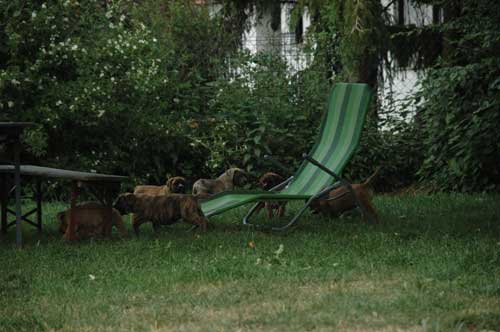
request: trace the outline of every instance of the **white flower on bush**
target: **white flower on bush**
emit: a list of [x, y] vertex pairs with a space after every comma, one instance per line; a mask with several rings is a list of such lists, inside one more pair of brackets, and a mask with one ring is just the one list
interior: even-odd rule
[[20, 83], [18, 80], [14, 79], [12, 79], [11, 82], [13, 85], [19, 85]]
[[120, 17], [120, 21], [122, 21], [122, 22], [126, 19], [125, 15], [122, 14]]
[[98, 118], [102, 117], [105, 113], [105, 111], [103, 110], [99, 110], [97, 116]]
[[37, 15], [36, 11], [33, 11], [31, 16], [33, 17], [31, 18], [36, 18], [37, 16]]
[[64, 103], [60, 100], [59, 99], [56, 103], [56, 106], [59, 106], [63, 104]]
[[46, 9], [47, 8], [45, 3], [44, 2], [41, 6], [41, 8]]
[[9, 109], [10, 108], [14, 107], [15, 103], [12, 101], [8, 101], [7, 106], [8, 104]]
[[78, 45], [76, 44], [72, 46], [71, 49], [72, 51], [76, 51], [78, 49]]

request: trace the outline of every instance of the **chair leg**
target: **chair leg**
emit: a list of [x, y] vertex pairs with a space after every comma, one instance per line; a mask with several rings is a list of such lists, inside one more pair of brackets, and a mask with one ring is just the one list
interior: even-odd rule
[[312, 202], [314, 200], [328, 192], [337, 186], [337, 184], [335, 184], [325, 188], [316, 194], [312, 196], [307, 200], [305, 204], [292, 219], [289, 223], [284, 226], [280, 227], [273, 227], [272, 230], [277, 231], [282, 231], [287, 229], [296, 223], [301, 216], [309, 206]]
[[355, 201], [356, 205], [360, 210], [364, 218], [367, 218], [372, 224], [376, 224], [377, 222], [373, 217], [368, 211], [367, 208], [360, 199], [356, 192], [353, 188], [351, 184], [345, 180], [341, 180], [343, 181], [342, 185], [345, 186], [353, 197]]
[[361, 211], [364, 217], [368, 219], [373, 223], [377, 223], [377, 222], [362, 203], [359, 198], [352, 186], [348, 181], [342, 178], [334, 172], [326, 167], [316, 160], [309, 156], [303, 153], [303, 157], [316, 166], [333, 177], [334, 178], [341, 183], [341, 185], [346, 187], [351, 194], [355, 200], [357, 206]]
[[242, 221], [243, 225], [252, 225], [253, 227], [253, 224], [249, 222], [250, 218], [253, 214], [259, 210], [261, 210], [257, 208], [260, 206], [261, 202], [258, 202], [253, 206], [245, 216]]
[[283, 231], [287, 229], [296, 223], [298, 220], [309, 206], [314, 199], [318, 197], [318, 195], [314, 195], [307, 200], [305, 205], [298, 211], [288, 224], [285, 225], [280, 227], [273, 227], [272, 230], [275, 231]]

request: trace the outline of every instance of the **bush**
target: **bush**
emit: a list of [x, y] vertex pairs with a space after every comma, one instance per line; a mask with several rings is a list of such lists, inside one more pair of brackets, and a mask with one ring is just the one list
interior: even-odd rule
[[0, 69], [0, 93], [2, 97], [2, 118], [12, 120], [34, 121], [38, 127], [27, 135], [26, 142], [31, 152], [50, 165], [87, 170], [124, 174], [147, 181], [162, 183], [167, 173], [182, 173], [189, 176], [194, 170], [203, 169], [202, 155], [206, 153], [204, 148], [193, 143], [185, 134], [188, 128], [179, 114], [187, 104], [182, 97], [190, 87], [189, 83], [179, 82], [184, 79], [177, 69], [178, 56], [164, 38], [161, 42], [148, 27], [131, 15], [132, 2], [115, 2], [105, 9], [100, 1], [88, 1], [80, 3], [75, 1], [54, 1], [42, 4], [29, 4], [19, 1], [2, 8], [2, 21], [7, 22], [3, 32], [9, 39], [2, 52], [7, 64]]
[[[162, 7], [160, 2], [147, 1], [146, 9], [135, 7], [132, 1], [113, 2], [106, 8], [101, 1], [67, 1], [37, 3], [13, 2], [2, 7], [3, 34], [7, 41], [1, 48], [1, 57], [6, 60], [0, 70], [0, 87], [2, 120], [34, 121], [38, 125], [26, 135], [25, 142], [31, 154], [47, 165], [68, 168], [131, 175], [136, 181], [162, 183], [167, 174], [182, 174], [189, 177], [213, 175], [232, 165], [238, 165], [255, 174], [264, 170], [263, 155], [269, 153], [284, 157], [279, 159], [286, 164], [296, 159], [311, 143], [318, 123], [327, 89], [326, 85], [313, 74], [289, 76], [285, 64], [274, 56], [264, 55], [235, 54], [229, 64], [221, 52], [234, 53], [233, 45], [226, 45], [222, 52], [216, 40], [231, 40], [220, 35], [221, 20], [211, 18], [204, 9], [179, 0]], [[145, 11], [154, 9], [155, 14], [146, 18]], [[308, 76], [317, 81], [315, 85], [309, 87]], [[308, 91], [301, 90], [308, 85]]]
[[[135, 183], [163, 183], [168, 174], [183, 175], [191, 179], [217, 175], [230, 166], [243, 167], [255, 178], [265, 171], [273, 170], [291, 175], [302, 161], [301, 155], [312, 147], [331, 85], [331, 58], [319, 55], [312, 67], [293, 74], [280, 56], [266, 53], [252, 55], [239, 50], [236, 36], [225, 29], [224, 17], [211, 17], [206, 9], [184, 0], [166, 2], [157, 0], [144, 1], [139, 7], [131, 0], [106, 2], [96, 0], [31, 2], [16, 0], [0, 3], [1, 26], [0, 59], [0, 120], [33, 121], [38, 125], [25, 136], [25, 146], [37, 163], [57, 167], [129, 175]], [[415, 146], [406, 142], [414, 134], [410, 126], [397, 133], [376, 131], [376, 125], [368, 125], [363, 135], [360, 148], [346, 170], [347, 177], [358, 180], [366, 177], [376, 166], [383, 165], [384, 190], [408, 184], [412, 179], [418, 158]], [[282, 171], [262, 157], [270, 153], [286, 167]], [[398, 172], [401, 177], [388, 177], [391, 172]]]
[[424, 101], [419, 113], [419, 123], [424, 137], [425, 159], [420, 171], [421, 178], [433, 183], [442, 190], [477, 191], [500, 189], [500, 172], [498, 166], [500, 162], [500, 132], [497, 127], [500, 122], [500, 114], [498, 110], [500, 106], [500, 37], [498, 33], [498, 23], [500, 19], [500, 2], [483, 1], [460, 1], [460, 10], [455, 18], [444, 25], [442, 29], [445, 35], [447, 44], [446, 52], [439, 63], [429, 73], [423, 83], [422, 91], [420, 96]]

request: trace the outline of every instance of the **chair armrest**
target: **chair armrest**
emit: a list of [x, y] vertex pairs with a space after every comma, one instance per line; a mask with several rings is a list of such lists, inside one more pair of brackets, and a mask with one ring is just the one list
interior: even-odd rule
[[345, 180], [341, 178], [341, 177], [331, 170], [329, 169], [318, 161], [306, 154], [305, 153], [301, 156], [305, 159], [333, 177], [338, 181], [343, 182], [345, 182]]
[[294, 177], [292, 176], [290, 177], [281, 183], [270, 189], [269, 191], [273, 192], [274, 191], [278, 191], [285, 187], [287, 185], [292, 181]]

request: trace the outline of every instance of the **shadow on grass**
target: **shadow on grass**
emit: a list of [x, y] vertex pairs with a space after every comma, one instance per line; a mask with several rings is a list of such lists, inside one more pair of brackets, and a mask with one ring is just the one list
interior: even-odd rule
[[[252, 220], [257, 227], [242, 225], [242, 219], [251, 205], [231, 210], [223, 214], [210, 218], [211, 226], [206, 234], [221, 234], [256, 233], [279, 238], [291, 234], [295, 237], [332, 233], [338, 238], [349, 237], [355, 234], [385, 234], [393, 236], [403, 242], [411, 241], [419, 238], [468, 237], [478, 236], [496, 238], [500, 235], [500, 196], [496, 195], [436, 194], [432, 195], [382, 196], [375, 197], [375, 205], [379, 211], [381, 224], [377, 225], [367, 224], [356, 210], [340, 218], [330, 219], [306, 211], [296, 225], [288, 230], [279, 232], [271, 231], [270, 227], [286, 225], [303, 204], [294, 202], [288, 204], [285, 218], [268, 220], [263, 211]], [[29, 246], [35, 246], [62, 241], [56, 225], [55, 214], [66, 207], [63, 203], [57, 202], [44, 205], [44, 224], [42, 234], [38, 234], [35, 229], [26, 224], [22, 226], [24, 241]], [[182, 238], [189, 238], [195, 236], [205, 236], [198, 230], [190, 230], [191, 226], [181, 223], [170, 226], [164, 226], [159, 234], [154, 234], [150, 223], [142, 225], [140, 238], [151, 239], [174, 236]], [[6, 235], [0, 235], [1, 247], [11, 247], [15, 242], [15, 230], [12, 226]], [[124, 220], [129, 230], [129, 236], [123, 240], [135, 239], [130, 226], [130, 216], [124, 216]], [[122, 241], [115, 232], [113, 241]], [[90, 239], [82, 242], [102, 241]]]

